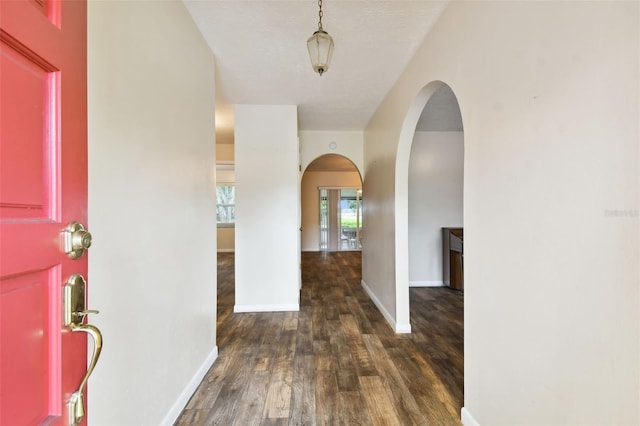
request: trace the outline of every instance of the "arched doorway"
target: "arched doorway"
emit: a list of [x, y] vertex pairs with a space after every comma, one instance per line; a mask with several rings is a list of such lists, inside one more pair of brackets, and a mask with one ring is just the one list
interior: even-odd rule
[[[463, 227], [463, 184], [464, 146], [462, 121], [456, 97], [449, 86], [443, 85], [434, 93], [425, 106], [416, 127], [409, 160], [408, 201], [409, 287], [447, 287], [459, 290], [463, 289], [462, 249]], [[447, 249], [447, 256], [442, 250]]]
[[362, 216], [362, 179], [359, 171], [352, 161], [346, 157], [338, 154], [326, 154], [317, 158], [308, 165], [303, 174], [301, 184], [301, 251], [328, 251], [361, 250]]
[[[414, 140], [416, 139], [416, 131], [420, 132], [418, 125], [429, 125], [431, 130], [456, 123], [452, 130], [459, 133], [459, 143], [463, 145], [461, 115], [456, 96], [448, 85], [440, 81], [435, 81], [428, 84], [417, 94], [408, 111], [402, 127], [398, 145], [395, 174], [395, 228], [396, 242], [395, 246], [396, 280], [396, 332], [411, 332], [409, 301], [409, 285], [412, 273], [417, 271], [410, 271], [411, 258], [410, 247], [410, 204], [409, 200], [410, 190], [410, 170]], [[436, 255], [437, 248], [435, 244], [438, 238], [437, 234], [442, 227], [456, 225], [460, 218], [453, 217], [449, 225], [441, 220], [432, 221], [430, 225], [430, 250], [431, 254]], [[438, 161], [425, 152], [425, 146], [417, 150], [423, 161], [424, 177], [429, 175], [429, 161]], [[443, 272], [434, 268], [431, 272], [432, 279], [424, 279], [425, 283], [438, 284], [437, 276]], [[418, 139], [426, 139], [432, 145], [439, 142], [422, 134]], [[439, 259], [431, 257], [431, 266], [436, 265], [443, 260], [441, 255]], [[412, 211], [415, 215], [420, 208], [413, 205]], [[461, 206], [461, 199], [457, 199], [454, 204]], [[444, 189], [434, 187], [434, 192]], [[440, 179], [434, 174], [434, 180]], [[433, 100], [434, 104], [428, 104]], [[453, 161], [451, 157], [447, 161]]]

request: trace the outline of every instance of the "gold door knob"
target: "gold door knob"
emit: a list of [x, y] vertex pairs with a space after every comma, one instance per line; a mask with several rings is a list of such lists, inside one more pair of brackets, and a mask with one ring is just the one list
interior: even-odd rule
[[82, 224], [74, 221], [69, 224], [62, 233], [62, 238], [63, 250], [71, 259], [79, 259], [84, 253], [92, 244], [92, 235], [86, 230]]
[[95, 326], [85, 322], [85, 317], [90, 314], [97, 314], [99, 311], [86, 309], [86, 281], [82, 275], [78, 274], [73, 274], [65, 284], [63, 296], [64, 302], [64, 325], [72, 330], [72, 332], [82, 332], [86, 333], [94, 339], [93, 351], [88, 368], [79, 386], [77, 391], [72, 394], [67, 404], [68, 408], [69, 426], [75, 426], [79, 425], [85, 415], [84, 398], [84, 389], [90, 376], [94, 369], [101, 353], [103, 341], [101, 331]]
[[90, 324], [80, 323], [79, 325], [71, 324], [69, 326], [73, 332], [84, 332], [93, 338], [94, 342], [93, 347], [93, 353], [86, 373], [79, 386], [78, 390], [72, 394], [70, 399], [67, 404], [69, 417], [69, 426], [78, 426], [85, 415], [84, 396], [84, 389], [90, 376], [94, 369], [101, 353], [102, 347], [102, 334], [98, 328]]

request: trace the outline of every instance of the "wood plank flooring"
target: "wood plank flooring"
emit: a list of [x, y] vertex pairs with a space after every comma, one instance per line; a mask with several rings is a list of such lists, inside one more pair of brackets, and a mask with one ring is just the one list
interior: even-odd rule
[[234, 254], [218, 253], [218, 311], [217, 336], [219, 356], [177, 421], [178, 425], [458, 425], [463, 398], [463, 297], [461, 293], [445, 288], [410, 288], [412, 334], [395, 334], [361, 287], [361, 252], [337, 252], [333, 253], [303, 253], [303, 281], [299, 313], [233, 313], [234, 297]]

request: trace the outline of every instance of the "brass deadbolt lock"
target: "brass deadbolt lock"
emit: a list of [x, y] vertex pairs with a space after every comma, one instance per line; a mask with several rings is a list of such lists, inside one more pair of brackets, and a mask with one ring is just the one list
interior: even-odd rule
[[70, 223], [62, 233], [62, 237], [63, 251], [72, 259], [79, 259], [84, 253], [92, 244], [92, 235], [86, 230], [82, 224], [74, 221]]

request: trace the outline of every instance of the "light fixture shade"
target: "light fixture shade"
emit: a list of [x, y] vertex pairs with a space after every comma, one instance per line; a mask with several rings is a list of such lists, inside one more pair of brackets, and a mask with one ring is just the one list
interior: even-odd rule
[[334, 43], [332, 37], [326, 32], [322, 30], [318, 30], [308, 39], [307, 44], [310, 58], [314, 71], [319, 73], [321, 75], [328, 70], [334, 49]]

